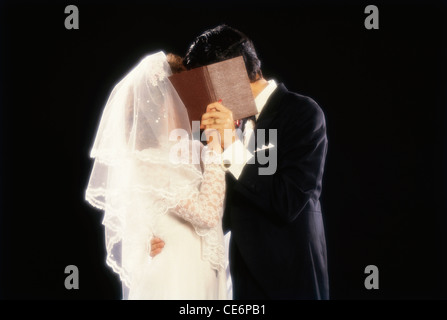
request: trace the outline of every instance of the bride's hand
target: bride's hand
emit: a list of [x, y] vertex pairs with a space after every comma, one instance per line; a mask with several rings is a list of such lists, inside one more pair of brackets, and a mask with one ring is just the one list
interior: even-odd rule
[[218, 131], [220, 136], [219, 140], [223, 149], [227, 148], [230, 145], [235, 142], [236, 138], [235, 129], [235, 125], [233, 119], [233, 115], [231, 111], [222, 104], [222, 100], [217, 101], [219, 102], [212, 103], [207, 106], [206, 113], [203, 114], [201, 120], [201, 129], [214, 129]]
[[[202, 115], [201, 128], [206, 130], [204, 132], [206, 136], [207, 141], [207, 145], [214, 151], [218, 153], [222, 153], [222, 149], [221, 144], [222, 146], [221, 136], [219, 130], [218, 130], [214, 128], [210, 128], [210, 124], [204, 124], [210, 122], [212, 122], [215, 120], [211, 118], [211, 119], [207, 118], [207, 114], [206, 113]], [[207, 112], [210, 112], [215, 111], [217, 110], [209, 105], [207, 108]]]
[[161, 252], [165, 244], [161, 239], [157, 237], [153, 237], [150, 242], [151, 243], [151, 247], [150, 256], [153, 258]]

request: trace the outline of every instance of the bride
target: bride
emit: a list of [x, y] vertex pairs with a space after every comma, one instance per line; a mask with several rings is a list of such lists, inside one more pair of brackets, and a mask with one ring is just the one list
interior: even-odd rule
[[[86, 200], [92, 205], [104, 211], [105, 238], [107, 253], [106, 263], [118, 274], [123, 285], [123, 299], [228, 299], [227, 288], [225, 248], [221, 222], [225, 189], [225, 175], [219, 161], [220, 144], [214, 132], [207, 132], [207, 146], [191, 138], [191, 127], [185, 107], [168, 79], [172, 72], [166, 56], [162, 51], [146, 57], [115, 86], [104, 109], [90, 156], [95, 159], [86, 193]], [[154, 236], [164, 239], [165, 245], [162, 253], [153, 258], [150, 257], [150, 241]]]

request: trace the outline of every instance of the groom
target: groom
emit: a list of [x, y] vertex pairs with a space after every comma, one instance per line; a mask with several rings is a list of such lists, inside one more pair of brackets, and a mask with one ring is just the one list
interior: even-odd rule
[[[277, 139], [265, 142], [272, 148], [261, 152], [274, 152], [276, 156], [276, 172], [266, 175], [260, 174], [259, 168], [266, 167], [255, 152], [255, 161], [239, 161], [248, 151], [242, 140], [223, 141], [224, 155], [228, 169], [226, 176], [227, 188], [223, 225], [225, 231], [231, 231], [230, 253], [229, 257], [234, 299], [329, 299], [329, 291], [325, 235], [322, 214], [319, 199], [322, 188], [322, 179], [327, 147], [326, 128], [324, 114], [316, 102], [307, 97], [288, 91], [284, 85], [273, 80], [268, 81], [262, 77], [261, 65], [252, 42], [243, 33], [226, 25], [221, 25], [203, 33], [194, 40], [185, 57], [186, 68], [191, 69], [243, 55], [256, 103], [259, 112], [253, 122], [247, 121], [244, 126], [254, 125], [253, 138], [258, 142], [257, 135], [275, 130]], [[202, 116], [202, 125], [219, 130], [224, 138], [224, 130], [235, 130], [231, 114], [223, 103], [214, 104], [214, 110]], [[154, 253], [163, 244], [154, 240], [152, 247]], [[256, 149], [264, 147], [257, 144]]]

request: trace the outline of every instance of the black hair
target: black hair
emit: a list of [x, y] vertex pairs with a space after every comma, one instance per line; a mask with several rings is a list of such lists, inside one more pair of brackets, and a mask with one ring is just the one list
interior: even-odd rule
[[205, 31], [194, 40], [187, 51], [184, 62], [187, 69], [191, 69], [219, 62], [239, 56], [243, 56], [248, 75], [251, 82], [257, 81], [262, 78], [261, 66], [261, 62], [258, 57], [252, 42], [245, 34], [225, 24], [223, 24], [211, 29]]

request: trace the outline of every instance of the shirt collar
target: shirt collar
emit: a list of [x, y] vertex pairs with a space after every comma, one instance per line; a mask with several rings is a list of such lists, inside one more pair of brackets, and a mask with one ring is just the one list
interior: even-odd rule
[[277, 87], [276, 81], [272, 79], [268, 81], [268, 85], [261, 91], [255, 99], [255, 103], [258, 111], [258, 115], [257, 113], [256, 118], [257, 119], [266, 103], [271, 94], [272, 94]]

